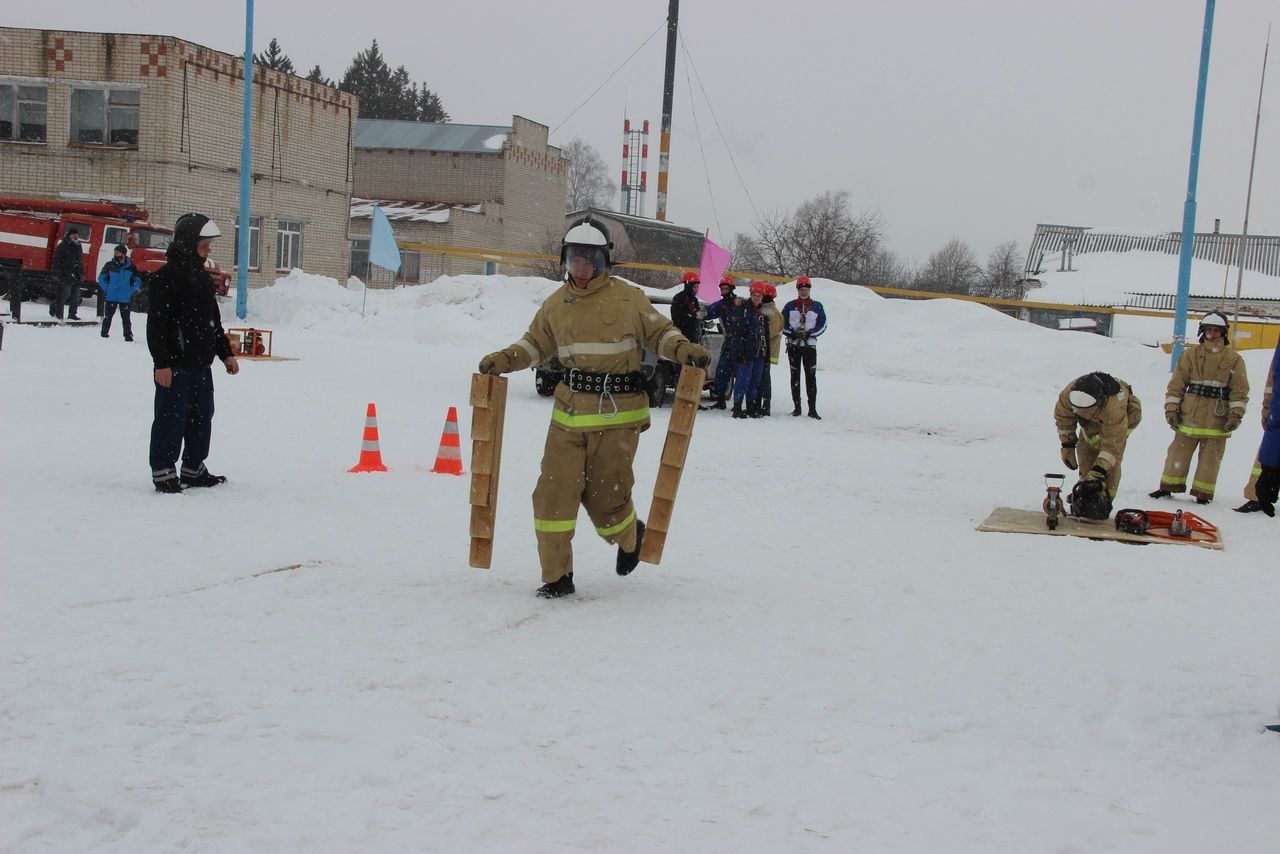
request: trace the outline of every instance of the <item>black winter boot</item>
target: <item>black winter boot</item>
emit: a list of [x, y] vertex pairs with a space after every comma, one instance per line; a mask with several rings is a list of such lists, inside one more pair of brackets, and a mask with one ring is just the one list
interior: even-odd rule
[[771, 417], [771, 402], [767, 401], [761, 404], [761, 415], [764, 417]]
[[1247, 513], [1257, 512], [1263, 510], [1263, 506], [1257, 501], [1253, 500], [1249, 500], [1239, 507], [1233, 508], [1234, 512]]
[[559, 598], [576, 593], [573, 578], [573, 574], [571, 571], [555, 581], [547, 583], [538, 588], [535, 595], [540, 598]]
[[799, 402], [795, 402], [793, 412], [790, 414], [794, 417], [798, 417], [802, 415], [802, 410], [801, 406]]
[[227, 477], [215, 475], [202, 468], [199, 474], [192, 475], [186, 474], [185, 468], [180, 478], [182, 486], [191, 487], [212, 487], [227, 482]]
[[183, 488], [178, 479], [168, 479], [161, 481], [153, 481], [155, 489], [158, 493], [169, 494], [182, 494]]
[[1158, 489], [1148, 493], [1149, 497], [1157, 499], [1168, 497], [1172, 494], [1170, 491], [1162, 489]]
[[756, 400], [747, 405], [746, 413], [749, 418], [758, 418], [762, 416], [762, 412], [759, 404]]
[[716, 402], [710, 407], [711, 409], [722, 410], [726, 410], [726, 398], [722, 396], [716, 398]]
[[636, 520], [636, 541], [634, 551], [626, 553], [619, 545], [617, 554], [616, 571], [619, 576], [629, 575], [639, 564], [639, 555], [646, 527], [642, 521]]
[[817, 420], [821, 420], [821, 416], [817, 413], [816, 409], [816, 405], [814, 403], [810, 403], [808, 407], [808, 417]]
[[745, 419], [747, 416], [742, 409], [740, 403], [735, 403], [732, 412], [732, 417], [736, 419]]

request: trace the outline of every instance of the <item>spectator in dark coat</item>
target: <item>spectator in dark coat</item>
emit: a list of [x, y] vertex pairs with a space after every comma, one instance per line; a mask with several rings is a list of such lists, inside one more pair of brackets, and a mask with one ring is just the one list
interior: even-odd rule
[[693, 343], [700, 343], [702, 338], [701, 323], [705, 313], [696, 294], [700, 282], [698, 274], [692, 271], [684, 274], [682, 278], [683, 290], [673, 298], [671, 313], [673, 323], [687, 339]]
[[[722, 278], [719, 284], [721, 299], [709, 305], [705, 310], [705, 318], [727, 320], [730, 313], [742, 300], [734, 296], [735, 279], [726, 273]], [[711, 408], [722, 410], [726, 408], [726, 399], [729, 385], [733, 380], [736, 369], [736, 363], [727, 357], [726, 353], [722, 351], [715, 370], [714, 392], [716, 400]]]
[[98, 278], [98, 283], [105, 297], [106, 307], [101, 329], [101, 337], [108, 338], [113, 317], [117, 309], [120, 313], [125, 341], [129, 342], [133, 341], [131, 322], [130, 304], [133, 296], [141, 288], [141, 280], [136, 269], [128, 258], [126, 245], [117, 245], [114, 250], [113, 258], [104, 265]]
[[[184, 487], [213, 487], [227, 479], [210, 473], [205, 466], [211, 439], [211, 423], [214, 412], [214, 389], [210, 365], [216, 357], [222, 360], [228, 375], [240, 371], [222, 326], [213, 282], [204, 267], [214, 238], [221, 235], [216, 225], [202, 214], [185, 214], [178, 220], [165, 264], [151, 278], [147, 340], [154, 364], [155, 399], [149, 458], [155, 490], [165, 493], [180, 493]], [[181, 476], [175, 467], [181, 452]]]
[[70, 305], [68, 319], [78, 320], [78, 309], [81, 303], [80, 287], [85, 277], [84, 265], [79, 230], [74, 227], [68, 229], [64, 236], [55, 249], [53, 260], [53, 271], [57, 279], [57, 292], [55, 301], [51, 301], [49, 312], [51, 316], [62, 319], [64, 306]]

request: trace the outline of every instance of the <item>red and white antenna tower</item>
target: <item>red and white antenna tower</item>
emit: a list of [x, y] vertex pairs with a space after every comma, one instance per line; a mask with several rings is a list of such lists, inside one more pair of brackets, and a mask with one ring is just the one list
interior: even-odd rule
[[638, 216], [644, 216], [644, 202], [647, 189], [647, 168], [649, 125], [649, 120], [643, 121], [641, 129], [633, 130], [629, 119], [624, 119], [623, 164], [621, 187], [621, 205], [620, 212]]

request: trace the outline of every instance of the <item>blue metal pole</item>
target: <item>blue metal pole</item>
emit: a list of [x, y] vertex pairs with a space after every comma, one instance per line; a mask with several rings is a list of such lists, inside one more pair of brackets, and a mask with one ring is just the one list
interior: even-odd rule
[[1196, 208], [1196, 193], [1205, 96], [1207, 84], [1215, 0], [1206, 0], [1204, 24], [1191, 147], [1187, 197], [1185, 202], [1180, 250], [1177, 294], [1175, 304], [1174, 333], [1170, 371], [1174, 370], [1182, 352], [1185, 343]]
[[251, 150], [253, 63], [253, 34], [254, 0], [246, 0], [245, 54], [244, 59], [245, 74], [244, 81], [241, 164], [240, 171], [240, 197], [239, 226], [237, 234], [238, 247], [236, 316], [243, 321], [247, 315], [247, 306], [250, 230]]

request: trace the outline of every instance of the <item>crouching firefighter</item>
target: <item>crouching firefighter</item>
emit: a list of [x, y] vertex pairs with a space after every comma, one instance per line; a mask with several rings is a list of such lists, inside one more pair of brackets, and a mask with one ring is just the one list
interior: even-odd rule
[[1121, 465], [1128, 437], [1141, 421], [1141, 403], [1128, 384], [1102, 372], [1094, 372], [1077, 378], [1060, 392], [1053, 412], [1061, 447], [1061, 460], [1070, 470], [1080, 470], [1081, 476], [1069, 495], [1072, 516], [1101, 520], [1109, 517], [1121, 478]]
[[561, 256], [566, 281], [540, 307], [521, 340], [481, 359], [479, 371], [494, 375], [521, 370], [557, 356], [566, 369], [565, 379], [556, 387], [539, 479], [533, 493], [534, 523], [543, 583], [536, 595], [553, 599], [574, 593], [572, 543], [580, 505], [585, 508], [599, 536], [617, 547], [616, 574], [627, 575], [637, 566], [645, 527], [632, 504], [633, 464], [640, 434], [650, 426], [644, 374], [640, 371], [643, 347], [670, 361], [705, 368], [711, 359], [708, 349], [691, 342], [653, 308], [641, 289], [609, 276], [612, 244], [605, 226], [589, 216], [575, 222], [564, 237]]

